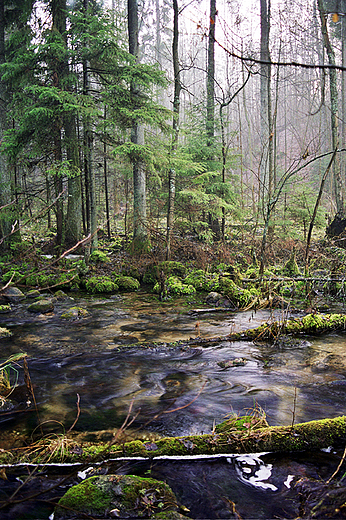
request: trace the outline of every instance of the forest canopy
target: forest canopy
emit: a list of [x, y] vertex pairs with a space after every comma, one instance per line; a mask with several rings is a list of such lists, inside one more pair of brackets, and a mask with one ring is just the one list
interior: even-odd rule
[[34, 236], [39, 240], [49, 238], [55, 254], [87, 246], [89, 253], [98, 248], [98, 236], [116, 237], [133, 252], [148, 252], [158, 240], [170, 260], [172, 246], [182, 235], [205, 244], [230, 243], [241, 233], [248, 233], [253, 243], [257, 244], [263, 273], [269, 239], [305, 240], [309, 248], [312, 232], [319, 238], [333, 218], [344, 219], [345, 155], [345, 86], [346, 4], [329, 0], [279, 0], [273, 4], [268, 0], [191, 2], [113, 1], [111, 5], [89, 0], [68, 3], [64, 0], [5, 2], [0, 6], [0, 140], [0, 247], [3, 254]]

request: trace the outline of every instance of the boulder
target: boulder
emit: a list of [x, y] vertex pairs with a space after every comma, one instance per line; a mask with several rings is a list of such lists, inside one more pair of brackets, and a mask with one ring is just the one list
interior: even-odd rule
[[27, 310], [30, 312], [35, 313], [46, 313], [50, 312], [54, 310], [54, 305], [51, 299], [43, 299], [35, 302], [34, 302], [28, 306]]
[[98, 475], [89, 478], [70, 488], [60, 500], [54, 515], [55, 520], [62, 520], [79, 517], [78, 515], [90, 515], [97, 518], [160, 518], [160, 512], [176, 512], [178, 516], [168, 516], [168, 518], [185, 518], [177, 512], [178, 507], [175, 495], [167, 484], [151, 478], [146, 478], [130, 475]]
[[25, 296], [21, 290], [15, 287], [11, 286], [12, 287], [8, 287], [1, 293], [4, 298], [8, 301], [12, 303], [15, 303], [25, 298]]

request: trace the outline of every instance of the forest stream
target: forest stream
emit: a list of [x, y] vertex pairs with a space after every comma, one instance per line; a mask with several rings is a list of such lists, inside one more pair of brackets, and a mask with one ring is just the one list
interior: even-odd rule
[[[258, 326], [263, 322], [283, 317], [283, 311], [213, 312], [188, 312], [183, 299], [158, 303], [153, 296], [143, 293], [109, 297], [77, 297], [58, 302], [52, 314], [33, 314], [28, 312], [26, 303], [15, 304], [11, 313], [0, 315], [1, 326], [9, 328], [14, 335], [0, 342], [0, 358], [4, 360], [12, 354], [25, 351], [44, 433], [59, 432], [70, 427], [76, 416], [76, 395], [80, 396], [80, 415], [73, 434], [92, 441], [106, 440], [113, 431], [121, 426], [130, 408], [138, 415], [127, 434], [154, 440], [158, 437], [207, 433], [216, 425], [232, 414], [243, 414], [257, 407], [264, 410], [269, 425], [284, 425], [345, 414], [346, 363], [344, 350], [345, 334], [335, 333], [319, 337], [303, 337], [280, 341], [275, 345], [245, 341], [225, 342], [205, 347], [184, 344], [183, 340], [197, 337], [216, 337]], [[102, 471], [147, 475], [168, 482], [192, 518], [234, 518], [231, 505], [235, 503], [238, 514], [244, 519], [296, 518], [299, 508], [290, 484], [293, 479], [302, 476], [327, 479], [337, 467], [341, 454], [328, 449], [317, 453], [286, 456], [264, 454], [203, 457], [154, 459], [150, 462], [139, 460], [110, 461], [103, 464]], [[0, 448], [9, 449], [21, 435], [37, 434], [37, 414], [32, 406], [20, 413], [15, 409], [0, 413]], [[1, 519], [48, 518], [53, 506], [28, 502], [16, 505], [1, 515]], [[8, 480], [0, 480], [1, 498], [11, 493], [28, 469], [24, 466], [6, 468]], [[29, 486], [36, 490], [71, 470], [63, 465], [44, 469]], [[72, 321], [62, 319], [61, 314], [75, 304], [89, 311], [86, 317]], [[52, 496], [61, 496], [65, 489], [62, 485]], [[35, 517], [27, 516], [30, 508], [36, 507]], [[19, 383], [24, 376], [18, 371]]]

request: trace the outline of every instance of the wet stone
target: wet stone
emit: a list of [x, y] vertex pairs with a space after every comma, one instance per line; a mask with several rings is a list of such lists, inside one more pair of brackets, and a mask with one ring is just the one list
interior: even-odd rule
[[53, 302], [49, 299], [43, 299], [29, 305], [27, 309], [29, 312], [36, 313], [46, 313], [50, 312], [54, 310], [54, 306]]
[[15, 303], [20, 301], [25, 298], [25, 296], [21, 290], [15, 287], [9, 287], [3, 291], [2, 294], [6, 300], [12, 303]]

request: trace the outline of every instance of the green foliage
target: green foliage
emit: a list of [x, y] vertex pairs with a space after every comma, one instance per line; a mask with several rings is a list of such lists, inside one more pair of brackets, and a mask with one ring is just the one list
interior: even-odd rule
[[10, 280], [14, 283], [19, 283], [23, 280], [24, 275], [20, 273], [19, 268], [20, 267], [11, 267], [9, 271], [8, 271], [2, 275], [2, 281], [5, 283], [9, 282]]
[[93, 294], [104, 293], [116, 293], [119, 289], [118, 285], [108, 276], [95, 276], [88, 279], [85, 284], [86, 291]]

